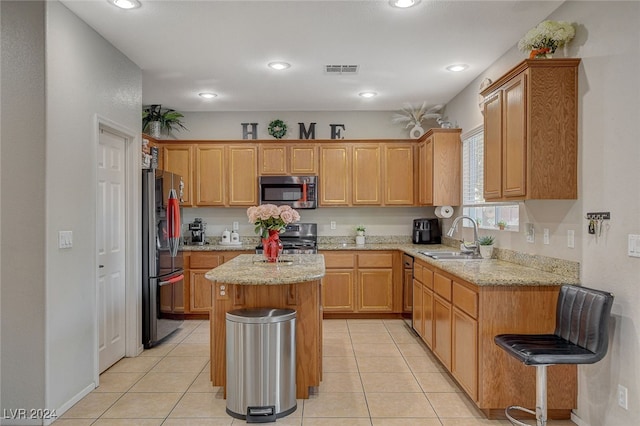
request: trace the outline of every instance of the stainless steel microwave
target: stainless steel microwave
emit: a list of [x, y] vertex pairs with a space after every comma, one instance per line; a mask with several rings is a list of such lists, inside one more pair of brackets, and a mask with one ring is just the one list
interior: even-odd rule
[[296, 209], [315, 209], [317, 206], [317, 198], [318, 194], [317, 187], [317, 176], [262, 176], [259, 178], [260, 198], [260, 204], [266, 203], [280, 205], [288, 205]]

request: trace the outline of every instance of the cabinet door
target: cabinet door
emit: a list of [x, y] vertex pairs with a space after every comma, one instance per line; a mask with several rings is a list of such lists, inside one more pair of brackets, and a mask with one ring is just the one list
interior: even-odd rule
[[413, 328], [420, 336], [424, 338], [424, 331], [423, 308], [423, 287], [421, 282], [414, 278], [413, 283], [413, 303], [412, 320]]
[[484, 196], [485, 200], [498, 199], [502, 198], [502, 92], [499, 91], [485, 98], [484, 109]]
[[384, 197], [383, 201], [385, 205], [414, 205], [414, 148], [412, 144], [403, 145], [395, 144], [386, 144], [384, 147], [384, 173], [383, 177]]
[[307, 146], [302, 145], [298, 146], [289, 146], [289, 156], [290, 168], [289, 170], [291, 175], [318, 175], [317, 156], [317, 148], [315, 145]]
[[526, 74], [523, 74], [506, 84], [503, 90], [503, 130], [502, 153], [503, 157], [502, 170], [502, 185], [504, 197], [523, 197], [526, 193], [526, 135], [525, 104]]
[[212, 282], [206, 279], [205, 275], [208, 270], [191, 270], [190, 275], [190, 312], [208, 312], [211, 308], [212, 286]]
[[257, 150], [255, 146], [229, 146], [228, 152], [229, 188], [227, 205], [232, 206], [252, 206], [257, 205], [258, 201], [257, 178]]
[[351, 198], [350, 188], [351, 164], [351, 154], [350, 147], [346, 146], [320, 146], [320, 206], [345, 206], [349, 205]]
[[323, 308], [325, 312], [354, 312], [355, 308], [354, 297], [355, 293], [354, 286], [354, 274], [353, 269], [327, 269], [325, 275], [322, 279], [322, 296]]
[[357, 290], [358, 290], [357, 305], [358, 312], [393, 312], [393, 269], [388, 269], [358, 269]]
[[447, 301], [438, 295], [434, 293], [433, 308], [434, 322], [433, 333], [433, 351], [443, 364], [450, 370], [451, 368], [451, 311], [452, 313], [451, 303]]
[[461, 198], [461, 142], [459, 129], [433, 129], [432, 167], [433, 169], [432, 178], [433, 190], [432, 203], [437, 206], [448, 205], [460, 206]]
[[195, 145], [195, 206], [224, 206], [225, 202], [225, 192], [226, 180], [224, 147], [211, 145]]
[[352, 205], [381, 205], [382, 201], [381, 194], [381, 147], [377, 144], [375, 145], [357, 145], [353, 146], [353, 161], [352, 184]]
[[423, 200], [425, 205], [433, 205], [433, 183], [434, 185], [433, 175], [434, 149], [433, 136], [431, 136], [426, 139], [422, 155], [423, 155], [423, 161], [421, 165], [423, 168]]
[[183, 179], [184, 185], [182, 206], [188, 207], [193, 205], [193, 198], [192, 194], [193, 182], [192, 166], [193, 152], [193, 145], [189, 144], [168, 144], [162, 146], [163, 162], [163, 169], [172, 173], [180, 175]]
[[286, 165], [287, 161], [287, 147], [284, 145], [260, 145], [259, 150], [259, 175], [283, 175], [287, 174], [287, 169]]
[[451, 371], [454, 376], [473, 400], [477, 400], [478, 378], [478, 322], [454, 306], [452, 314], [452, 358]]

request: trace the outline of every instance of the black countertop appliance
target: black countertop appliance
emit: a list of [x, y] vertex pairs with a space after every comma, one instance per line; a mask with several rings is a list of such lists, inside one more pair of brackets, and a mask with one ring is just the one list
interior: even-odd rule
[[439, 219], [435, 218], [421, 218], [413, 220], [413, 227], [412, 238], [414, 244], [441, 244], [441, 233]]

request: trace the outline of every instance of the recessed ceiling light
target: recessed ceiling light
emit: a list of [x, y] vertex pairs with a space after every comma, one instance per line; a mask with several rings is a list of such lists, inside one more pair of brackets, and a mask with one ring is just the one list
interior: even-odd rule
[[277, 61], [275, 62], [270, 62], [267, 66], [275, 70], [282, 70], [290, 68], [291, 65], [290, 64], [286, 62]]
[[414, 6], [421, 2], [419, 1], [421, 0], [389, 0], [389, 2], [393, 7], [402, 8], [409, 8]]
[[108, 0], [108, 2], [122, 9], [133, 9], [141, 7], [141, 3], [137, 0]]
[[203, 93], [199, 93], [199, 96], [206, 99], [212, 99], [218, 96], [217, 94], [210, 92], [201, 92]]
[[359, 96], [365, 98], [371, 98], [377, 96], [377, 94], [376, 92], [368, 91], [367, 92], [363, 92], [359, 93]]
[[454, 64], [452, 65], [446, 67], [446, 68], [448, 71], [455, 72], [460, 72], [466, 70], [469, 66], [466, 64]]

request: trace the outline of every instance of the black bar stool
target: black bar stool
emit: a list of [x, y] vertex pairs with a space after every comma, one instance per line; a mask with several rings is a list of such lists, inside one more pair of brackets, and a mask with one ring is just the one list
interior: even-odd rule
[[556, 326], [553, 334], [504, 334], [495, 336], [494, 342], [509, 354], [525, 364], [536, 366], [536, 411], [518, 406], [506, 407], [505, 415], [514, 426], [529, 426], [511, 416], [510, 411], [517, 410], [536, 415], [536, 426], [547, 426], [547, 366], [557, 364], [591, 364], [599, 361], [606, 355], [608, 347], [608, 324], [614, 296], [610, 293], [579, 286], [565, 285], [560, 288], [556, 311]]

